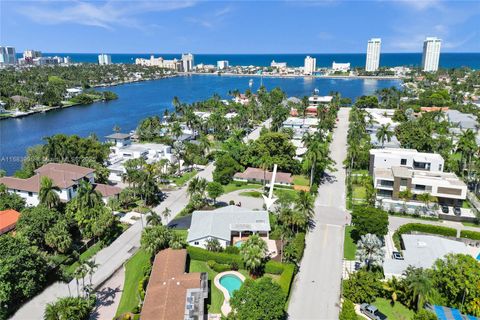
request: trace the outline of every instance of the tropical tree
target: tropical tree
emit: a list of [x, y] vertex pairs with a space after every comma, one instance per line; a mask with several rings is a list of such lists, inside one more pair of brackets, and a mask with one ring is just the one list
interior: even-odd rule
[[216, 199], [221, 196], [224, 192], [224, 189], [222, 185], [218, 182], [214, 182], [216, 181], [208, 183], [206, 188], [208, 195], [212, 200], [213, 198], [214, 203], [216, 203]]
[[93, 309], [95, 303], [95, 299], [88, 299], [80, 297], [65, 297], [59, 299], [53, 303], [47, 304], [44, 314], [44, 320], [85, 320], [89, 319], [90, 314]]
[[54, 185], [53, 180], [46, 176], [42, 176], [40, 182], [39, 199], [40, 203], [46, 206], [51, 209], [57, 207], [60, 202], [60, 198], [58, 192], [60, 192], [60, 188]]
[[382, 148], [384, 148], [384, 144], [386, 140], [387, 141], [390, 142], [392, 137], [394, 134], [394, 132], [390, 130], [390, 123], [386, 124], [382, 124], [376, 133], [376, 138], [381, 142], [382, 146]]
[[362, 267], [366, 266], [367, 270], [369, 270], [373, 267], [381, 267], [383, 264], [385, 253], [382, 247], [382, 242], [376, 235], [372, 234], [368, 234], [361, 236], [361, 239], [357, 242], [356, 260], [360, 261]]
[[415, 307], [417, 311], [422, 309], [426, 299], [431, 291], [433, 287], [432, 281], [427, 274], [423, 268], [416, 268], [410, 265], [403, 273], [405, 283], [411, 293], [411, 305]]
[[268, 250], [266, 242], [258, 235], [254, 234], [249, 237], [242, 246], [240, 250], [241, 255], [245, 266], [252, 276], [257, 276], [261, 272], [264, 265]]
[[165, 219], [167, 221], [171, 214], [171, 210], [169, 208], [165, 208], [162, 212], [161, 214], [164, 220]]
[[196, 196], [202, 199], [205, 197], [205, 194], [208, 182], [205, 178], [194, 177], [190, 182], [187, 188], [187, 193], [189, 194], [190, 198], [194, 198]]
[[73, 242], [72, 238], [67, 221], [65, 219], [61, 219], [51, 228], [49, 230], [45, 235], [45, 243], [50, 247], [60, 253], [64, 253], [68, 251], [71, 247]]
[[398, 298], [403, 296], [405, 292], [405, 288], [402, 283], [402, 282], [397, 279], [399, 278], [393, 277], [387, 281], [383, 283], [383, 287], [384, 291], [388, 294], [391, 300], [391, 304], [393, 305], [400, 299]]
[[223, 249], [218, 239], [214, 238], [210, 238], [208, 239], [207, 239], [205, 247], [208, 251], [217, 252], [221, 252]]
[[435, 202], [439, 201], [438, 200], [437, 198], [433, 196], [429, 193], [421, 193], [423, 194], [416, 195], [416, 199], [423, 202], [428, 210], [430, 203]]
[[141, 240], [141, 246], [152, 256], [156, 255], [159, 251], [168, 247], [171, 239], [172, 239], [172, 231], [165, 226], [161, 225], [155, 225], [157, 226], [146, 227], [142, 233]]
[[158, 225], [162, 225], [162, 220], [159, 214], [158, 214], [154, 211], [152, 211], [147, 217], [146, 222], [147, 220], [147, 224], [154, 226]]
[[80, 183], [77, 193], [77, 198], [78, 204], [80, 209], [89, 208], [94, 208], [102, 203], [102, 196], [99, 192], [95, 190], [92, 184], [88, 181], [82, 180]]

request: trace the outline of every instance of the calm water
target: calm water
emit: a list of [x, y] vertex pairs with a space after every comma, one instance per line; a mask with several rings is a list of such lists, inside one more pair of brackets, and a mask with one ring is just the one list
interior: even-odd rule
[[[95, 132], [101, 138], [111, 133], [114, 125], [118, 124], [122, 130], [127, 132], [135, 128], [140, 120], [150, 115], [161, 115], [165, 109], [171, 109], [173, 96], [178, 96], [181, 101], [189, 103], [209, 98], [215, 93], [227, 99], [229, 90], [239, 89], [244, 92], [248, 87], [249, 77], [224, 77], [204, 75], [200, 76], [179, 77], [139, 83], [128, 84], [104, 89], [113, 91], [118, 94], [120, 99], [106, 103], [96, 103], [89, 105], [72, 107], [65, 109], [36, 114], [21, 118], [0, 120], [0, 167], [11, 174], [21, 166], [21, 159], [12, 159], [12, 157], [21, 157], [25, 155], [25, 150], [30, 146], [41, 143], [43, 137], [61, 133], [85, 136]], [[373, 93], [376, 89], [394, 86], [398, 86], [401, 82], [394, 80], [326, 79], [282, 78], [264, 78], [263, 83], [269, 89], [279, 86], [290, 96], [301, 96], [311, 94], [315, 88], [319, 88], [320, 94], [327, 95], [331, 90], [339, 91], [342, 95], [353, 99], [361, 95]], [[260, 85], [260, 78], [254, 78], [252, 90], [256, 90]]]
[[[330, 67], [333, 61], [338, 62], [350, 62], [353, 67], [365, 67], [366, 54], [195, 54], [195, 63], [214, 64], [219, 60], [228, 60], [231, 65], [245, 65], [268, 66], [272, 60], [279, 62], [286, 62], [290, 66], [303, 66], [305, 56], [309, 55], [317, 58], [317, 67]], [[480, 53], [442, 53], [440, 57], [440, 67], [449, 68], [467, 66], [473, 69], [480, 69]], [[422, 58], [421, 53], [381, 53], [380, 66], [420, 66]], [[79, 62], [98, 63], [98, 54], [60, 53], [45, 53], [44, 55], [49, 55], [70, 56], [74, 62]], [[112, 63], [134, 63], [136, 58], [149, 58], [151, 54], [112, 54]], [[180, 58], [180, 54], [155, 54], [156, 57], [161, 56], [167, 59]]]

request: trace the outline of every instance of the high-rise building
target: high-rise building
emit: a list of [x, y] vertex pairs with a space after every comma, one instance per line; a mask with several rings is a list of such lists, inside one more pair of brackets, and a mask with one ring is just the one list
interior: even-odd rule
[[229, 61], [225, 60], [219, 60], [221, 61], [217, 61], [217, 69], [220, 70], [228, 69], [229, 67]]
[[368, 41], [367, 50], [366, 63], [365, 70], [368, 72], [372, 72], [377, 71], [379, 67], [380, 57], [381, 43], [381, 39], [379, 38], [373, 38]]
[[1, 46], [0, 47], [0, 65], [12, 65], [16, 64], [17, 61], [16, 56], [16, 52], [14, 47], [6, 46], [5, 47]]
[[190, 72], [193, 70], [194, 62], [194, 58], [193, 54], [189, 53], [187, 54], [182, 54], [182, 58], [183, 72]]
[[423, 71], [430, 72], [434, 72], [438, 70], [440, 53], [441, 43], [441, 39], [434, 37], [427, 37], [424, 42], [423, 49], [422, 63], [422, 67]]
[[104, 54], [100, 54], [98, 57], [99, 66], [100, 65], [108, 65], [112, 64], [111, 57], [110, 55]]
[[312, 75], [316, 70], [316, 58], [315, 58], [308, 56], [305, 58], [304, 65], [304, 74], [307, 75]]

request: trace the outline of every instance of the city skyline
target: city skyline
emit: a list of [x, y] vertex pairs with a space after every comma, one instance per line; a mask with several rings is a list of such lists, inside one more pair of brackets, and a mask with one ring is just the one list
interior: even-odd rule
[[[416, 1], [375, 2], [328, 0], [330, 1], [236, 2], [177, 1], [173, 2], [158, 1], [154, 2], [142, 1], [134, 3], [127, 1], [78, 1], [74, 2], [46, 1], [41, 3], [28, 1], [16, 2], [10, 1], [2, 2], [2, 18], [0, 36], [3, 45], [14, 46], [19, 53], [26, 49], [33, 49], [50, 52], [92, 53], [96, 52], [119, 53], [179, 53], [183, 52], [220, 54], [317, 53], [366, 53], [368, 38], [382, 38], [382, 53], [397, 53], [422, 52], [423, 42], [426, 37], [437, 37], [442, 39], [442, 52], [480, 52], [480, 36], [477, 22], [480, 15], [480, 4], [469, 1], [451, 2], [438, 0]], [[346, 21], [342, 25], [337, 21]], [[31, 36], [35, 29], [35, 37]]]

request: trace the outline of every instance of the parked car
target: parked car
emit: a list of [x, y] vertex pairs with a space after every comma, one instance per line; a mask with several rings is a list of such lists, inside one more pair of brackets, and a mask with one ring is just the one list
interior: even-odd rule
[[456, 216], [460, 216], [461, 215], [461, 211], [460, 207], [454, 207], [453, 211]]
[[356, 271], [360, 269], [361, 267], [361, 263], [359, 262], [355, 262], [354, 268]]
[[441, 208], [442, 212], [446, 214], [450, 213], [449, 212], [449, 207], [445, 205], [442, 205]]
[[404, 260], [404, 259], [403, 255], [399, 252], [396, 251], [392, 252], [392, 259], [399, 260]]
[[360, 307], [361, 312], [371, 319], [376, 320], [386, 320], [388, 319], [387, 316], [382, 313], [374, 306], [367, 303], [363, 303]]

